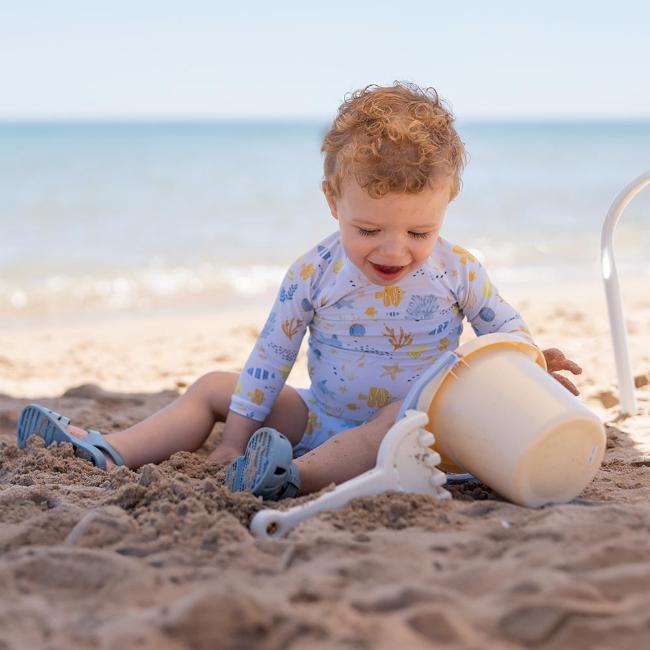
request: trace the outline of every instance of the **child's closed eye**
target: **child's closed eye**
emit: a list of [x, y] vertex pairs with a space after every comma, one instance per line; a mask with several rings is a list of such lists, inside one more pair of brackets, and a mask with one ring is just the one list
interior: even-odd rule
[[380, 231], [377, 229], [371, 229], [373, 230], [361, 228], [359, 226], [358, 230], [360, 235], [367, 237], [370, 237], [375, 235]]
[[[359, 227], [358, 230], [359, 234], [365, 237], [370, 237], [375, 235], [379, 233], [379, 229], [366, 229]], [[408, 231], [410, 236], [415, 239], [426, 239], [433, 233], [429, 232], [418, 232]]]

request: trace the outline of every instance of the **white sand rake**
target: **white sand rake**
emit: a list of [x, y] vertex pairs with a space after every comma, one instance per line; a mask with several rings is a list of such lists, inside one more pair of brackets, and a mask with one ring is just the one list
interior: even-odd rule
[[[334, 490], [306, 503], [281, 511], [268, 509], [260, 511], [253, 517], [250, 528], [253, 534], [262, 538], [279, 538], [303, 521], [325, 510], [340, 508], [353, 499], [364, 496], [372, 496], [392, 491], [426, 494], [438, 499], [450, 498], [450, 493], [442, 487], [447, 479], [446, 474], [437, 469], [442, 457], [430, 447], [435, 441], [435, 436], [424, 428], [429, 419], [427, 414], [420, 410], [402, 410], [395, 423], [382, 440], [378, 453], [376, 467], [337, 486]], [[462, 359], [452, 351], [441, 356], [427, 374], [426, 380], [430, 380], [435, 374], [449, 372]]]
[[325, 510], [340, 508], [354, 498], [375, 495], [390, 491], [397, 491], [427, 494], [439, 499], [449, 498], [450, 494], [442, 486], [446, 481], [446, 475], [436, 468], [441, 459], [439, 454], [429, 448], [435, 440], [434, 435], [422, 428], [428, 421], [428, 415], [419, 411], [409, 410], [404, 417], [396, 422], [385, 436], [380, 446], [376, 467], [338, 486], [332, 491], [324, 494], [312, 501], [281, 511], [267, 509], [259, 512], [252, 518], [251, 531], [259, 538], [278, 538], [303, 521]]

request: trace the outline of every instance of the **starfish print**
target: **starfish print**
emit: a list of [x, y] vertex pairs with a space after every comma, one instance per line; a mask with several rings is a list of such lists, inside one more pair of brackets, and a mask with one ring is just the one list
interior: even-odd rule
[[397, 364], [390, 366], [382, 366], [384, 373], [382, 373], [381, 377], [386, 376], [390, 376], [392, 380], [395, 380], [397, 374], [404, 371], [405, 369], [400, 367], [399, 364]]

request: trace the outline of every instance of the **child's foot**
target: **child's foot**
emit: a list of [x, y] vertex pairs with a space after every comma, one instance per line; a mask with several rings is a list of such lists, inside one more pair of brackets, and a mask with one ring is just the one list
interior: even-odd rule
[[53, 443], [67, 442], [73, 445], [76, 455], [92, 462], [101, 469], [109, 469], [117, 465], [124, 465], [124, 459], [108, 442], [102, 434], [93, 430], [88, 431], [71, 425], [70, 419], [40, 405], [33, 404], [24, 408], [20, 415], [17, 427], [17, 441], [19, 447], [24, 448], [32, 435], [37, 435], [43, 439], [47, 448]]
[[226, 486], [233, 492], [248, 491], [267, 500], [278, 500], [291, 497], [295, 497], [300, 486], [300, 480], [297, 466], [292, 462], [293, 454], [292, 446], [288, 439], [280, 433], [272, 428], [265, 427], [256, 431], [248, 442], [245, 454], [232, 463], [228, 470], [225, 482]]

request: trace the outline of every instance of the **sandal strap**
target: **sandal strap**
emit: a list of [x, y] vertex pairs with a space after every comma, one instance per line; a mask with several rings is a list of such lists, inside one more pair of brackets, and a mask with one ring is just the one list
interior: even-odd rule
[[85, 439], [90, 444], [91, 444], [98, 449], [106, 453], [116, 465], [121, 466], [125, 465], [125, 462], [123, 458], [112, 445], [110, 445], [104, 436], [98, 430], [88, 430], [88, 434]]

